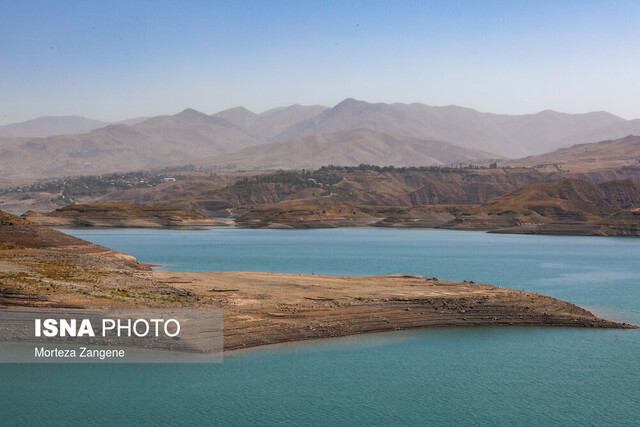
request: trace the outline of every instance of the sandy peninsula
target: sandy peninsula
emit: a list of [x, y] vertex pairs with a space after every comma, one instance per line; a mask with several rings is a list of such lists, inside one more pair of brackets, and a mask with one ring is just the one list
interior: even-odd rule
[[637, 326], [598, 318], [588, 311], [569, 303], [543, 295], [469, 282], [449, 282], [421, 276], [397, 275], [362, 277], [341, 277], [243, 272], [182, 273], [153, 271], [130, 256], [86, 242], [18, 217], [0, 212], [0, 307], [59, 308], [165, 307], [170, 308], [222, 308], [224, 312], [224, 348], [228, 350], [285, 342], [424, 327], [487, 326], [513, 325], [612, 328], [633, 328]]

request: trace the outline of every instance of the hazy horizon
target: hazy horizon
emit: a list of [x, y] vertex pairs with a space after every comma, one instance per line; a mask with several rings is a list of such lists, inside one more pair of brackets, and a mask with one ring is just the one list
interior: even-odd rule
[[[259, 115], [272, 110], [289, 107], [296, 105], [305, 106], [318, 106], [325, 107], [329, 109], [345, 100], [355, 98], [347, 97], [334, 104], [330, 105], [312, 104], [302, 104], [280, 105], [271, 107], [261, 111], [255, 111], [243, 105], [238, 105], [215, 111], [202, 111], [189, 106], [185, 106], [172, 111], [158, 114], [156, 116], [169, 116], [178, 114], [186, 110], [191, 109], [209, 115], [213, 115], [228, 110], [236, 108], [244, 108], [251, 112]], [[112, 123], [125, 122], [129, 120], [143, 118], [150, 118], [155, 116], [140, 115], [135, 117], [123, 117], [112, 120], [105, 119], [98, 117], [90, 117], [80, 113], [78, 114], [51, 114], [28, 118], [17, 122], [2, 123], [0, 126], [17, 124], [43, 118], [70, 117], [81, 117], [87, 119]], [[610, 111], [602, 110], [587, 111], [576, 113], [551, 109], [544, 109], [539, 111], [520, 113], [522, 114], [502, 113], [498, 113], [491, 111], [481, 111], [468, 106], [452, 104], [444, 105], [432, 105], [422, 102], [415, 101], [401, 104], [421, 104], [433, 107], [451, 107], [451, 106], [474, 109], [480, 113], [507, 115], [533, 115], [547, 111], [553, 111], [559, 113], [574, 114], [604, 112], [612, 113]], [[355, 99], [361, 101], [371, 104], [382, 103], [382, 101], [378, 102], [361, 99]], [[397, 102], [383, 102], [389, 104], [393, 104]], [[634, 116], [627, 120], [635, 120]], [[626, 120], [628, 118], [620, 117]]]
[[0, 0], [0, 49], [4, 61], [0, 71], [0, 126], [46, 116], [76, 115], [111, 122], [135, 117], [173, 114], [189, 107], [210, 114], [240, 105], [257, 113], [294, 104], [332, 106], [349, 97], [373, 103], [420, 103], [436, 106], [455, 105], [498, 114], [534, 114], [548, 109], [568, 113], [605, 111], [628, 120], [640, 117], [640, 90], [635, 71], [640, 68], [640, 30], [640, 3], [629, 1], [609, 2], [454, 2], [307, 2], [296, 4], [280, 1], [248, 2], [201, 2], [159, 3], [147, 1], [77, 2], [14, 2]]

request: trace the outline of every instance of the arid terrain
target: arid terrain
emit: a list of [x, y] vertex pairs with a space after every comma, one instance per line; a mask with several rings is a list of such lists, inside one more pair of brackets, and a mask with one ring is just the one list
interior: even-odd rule
[[290, 169], [316, 169], [326, 165], [357, 166], [362, 163], [396, 167], [446, 165], [502, 158], [502, 156], [492, 153], [463, 147], [439, 140], [427, 140], [372, 131], [367, 129], [356, 129], [325, 134], [305, 136], [286, 141], [246, 148], [233, 153], [214, 156], [207, 159], [197, 160], [194, 164], [207, 170], [267, 170]]
[[438, 107], [421, 104], [371, 103], [348, 98], [332, 107], [291, 105], [256, 114], [242, 107], [221, 111], [211, 115], [189, 108], [176, 114], [134, 119], [110, 123], [75, 117], [45, 117], [0, 127], [0, 177], [29, 179], [132, 171], [190, 164], [200, 167], [221, 170], [271, 169], [275, 168], [300, 169], [332, 164], [344, 166], [366, 163], [401, 166], [454, 164], [537, 155], [580, 143], [619, 138], [640, 132], [638, 120], [626, 120], [606, 112], [569, 114], [546, 110], [535, 114], [517, 115], [491, 114], [453, 105]]
[[42, 225], [59, 227], [72, 226], [119, 227], [154, 228], [176, 227], [227, 226], [229, 222], [213, 218], [209, 218], [197, 212], [174, 207], [150, 207], [122, 204], [74, 204], [45, 214], [32, 211], [26, 212], [23, 217]]
[[461, 283], [440, 281], [434, 278], [398, 275], [367, 277], [339, 277], [242, 272], [195, 273], [156, 272], [131, 257], [78, 239], [4, 212], [0, 214], [0, 307], [87, 308], [120, 307], [197, 307], [220, 308], [224, 310], [225, 350], [283, 342], [422, 327], [507, 325], [631, 328], [636, 326], [601, 319], [574, 305], [542, 295], [467, 282]]
[[[100, 126], [75, 118], [46, 118], [7, 127], [16, 140], [0, 139], [0, 208], [16, 212], [29, 211], [24, 216], [48, 226], [172, 227], [230, 225], [216, 217], [235, 218], [238, 225], [250, 227], [293, 228], [363, 226], [404, 227], [432, 227], [512, 233], [640, 236], [637, 210], [640, 206], [640, 137], [630, 136], [569, 146], [593, 134], [619, 136], [619, 132], [636, 129], [637, 121], [627, 121], [604, 112], [570, 115], [548, 111], [526, 116], [501, 116], [458, 107], [431, 107], [419, 104], [373, 104], [348, 98], [332, 108], [294, 105], [257, 114], [240, 107], [209, 115], [189, 109], [173, 116], [161, 116], [108, 125], [85, 134], [30, 138], [29, 131], [43, 135], [61, 126]], [[45, 162], [36, 175], [29, 175], [31, 162]], [[98, 160], [101, 175], [76, 175], [97, 170], [91, 161]], [[39, 179], [35, 176], [51, 176], [65, 172], [75, 176]], [[516, 153], [536, 154], [518, 159], [506, 159]]]
[[487, 167], [421, 167], [403, 168], [363, 165], [355, 167], [323, 167], [317, 170], [265, 172], [202, 172], [198, 171], [146, 172], [63, 178], [0, 188], [0, 209], [21, 212], [29, 210], [44, 212], [71, 204], [94, 203], [119, 203], [149, 206], [174, 206], [199, 212], [212, 217], [237, 216], [248, 209], [265, 205], [310, 205], [349, 204], [368, 206], [413, 206], [451, 204], [480, 204], [529, 184], [558, 182], [567, 179], [579, 179], [594, 183], [621, 180], [640, 181], [640, 166], [628, 166], [612, 169], [577, 172], [565, 172], [556, 168], [518, 167], [491, 168]]
[[635, 181], [613, 181], [597, 184], [575, 179], [558, 182], [527, 185], [480, 205], [448, 205], [388, 207], [353, 205], [278, 205], [255, 207], [236, 219], [239, 225], [257, 228], [317, 228], [367, 226], [390, 227], [439, 228], [470, 230], [485, 230], [502, 233], [598, 235], [640, 237], [640, 217], [637, 212], [640, 207], [640, 183]]
[[[354, 168], [323, 168], [317, 171], [246, 175], [242, 177], [191, 176], [145, 188], [106, 192], [95, 199], [124, 199], [137, 205], [125, 203], [75, 203], [49, 212], [41, 213], [30, 210], [23, 216], [44, 225], [53, 226], [157, 227], [188, 227], [237, 225], [254, 228], [319, 228], [364, 226], [462, 229], [509, 233], [598, 235], [640, 237], [637, 210], [640, 206], [640, 169], [628, 167], [613, 171], [578, 175], [589, 179], [566, 178], [560, 180], [564, 175], [498, 169], [477, 169], [384, 168], [367, 166]], [[599, 182], [611, 176], [635, 178]], [[213, 216], [235, 218], [231, 221], [223, 221]], [[552, 180], [527, 185], [527, 181]], [[511, 192], [503, 190], [515, 186]]]
[[557, 150], [549, 153], [501, 162], [501, 165], [509, 165], [515, 167], [534, 167], [555, 169], [572, 172], [580, 172], [604, 170], [610, 170], [640, 164], [640, 136], [629, 135], [624, 138], [590, 143], [579, 144]]

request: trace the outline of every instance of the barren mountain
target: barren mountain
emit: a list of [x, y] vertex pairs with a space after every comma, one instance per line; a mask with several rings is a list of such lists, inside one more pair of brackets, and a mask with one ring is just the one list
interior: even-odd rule
[[354, 166], [361, 164], [392, 165], [401, 167], [412, 166], [444, 165], [475, 160], [497, 158], [497, 155], [481, 151], [464, 148], [442, 141], [426, 140], [377, 132], [366, 129], [359, 129], [297, 138], [288, 141], [245, 148], [234, 153], [221, 155], [194, 163], [207, 168], [257, 170], [262, 169], [301, 169], [318, 168], [324, 165]]
[[57, 135], [64, 135], [88, 133], [94, 130], [108, 125], [110, 123], [77, 116], [58, 116], [56, 117], [42, 117], [20, 123], [16, 123], [0, 126], [0, 137], [28, 137], [32, 138], [45, 137]]
[[369, 103], [352, 99], [346, 99], [334, 107], [323, 112], [316, 116], [291, 126], [276, 137], [280, 141], [303, 136], [362, 128], [425, 139], [433, 139], [447, 141], [464, 147], [483, 150], [511, 157], [543, 153], [563, 146], [560, 141], [578, 133], [625, 122], [625, 120], [605, 112], [598, 112], [583, 114], [566, 114], [547, 110], [536, 114], [516, 116], [481, 113], [473, 109], [454, 106], [435, 107], [422, 104], [397, 104]]
[[640, 164], [640, 137], [630, 135], [620, 139], [603, 141], [596, 143], [579, 144], [537, 156], [531, 156], [526, 158], [505, 162], [505, 164], [516, 166], [554, 165], [564, 170], [574, 171], [608, 169]]
[[[108, 122], [77, 116], [53, 116], [51, 117], [42, 117], [27, 121], [0, 126], [0, 137], [41, 138], [58, 135], [84, 134], [111, 124]], [[141, 122], [147, 118], [138, 117], [122, 121], [117, 123], [130, 125], [134, 125]]]
[[71, 175], [131, 170], [154, 167], [170, 161], [188, 163], [200, 158], [237, 150], [254, 143], [254, 138], [241, 128], [223, 119], [209, 116], [190, 109], [175, 115], [155, 117], [133, 126], [121, 124], [110, 125], [83, 135], [70, 135], [31, 139], [0, 139], [0, 176], [44, 176]]
[[225, 110], [212, 115], [212, 117], [217, 118], [223, 119], [237, 126], [242, 128], [247, 129], [251, 128], [257, 122], [259, 115], [243, 107], [236, 107], [229, 109]]
[[575, 134], [561, 141], [562, 145], [566, 147], [575, 144], [591, 143], [598, 141], [611, 140], [623, 138], [630, 135], [640, 135], [640, 119], [636, 119], [627, 121], [616, 123], [595, 129]]
[[[135, 124], [111, 124], [84, 134], [51, 136], [44, 138], [0, 138], [0, 178], [24, 178], [88, 174], [153, 168], [168, 164], [181, 166], [222, 154], [235, 155], [211, 161], [217, 167], [234, 164], [239, 168], [283, 168], [316, 167], [329, 163], [351, 166], [360, 162], [387, 165], [432, 165], [502, 156], [515, 157], [540, 153], [566, 146], [572, 138], [581, 138], [589, 132], [614, 133], [635, 126], [634, 122], [629, 122], [605, 112], [582, 114], [568, 114], [546, 111], [531, 115], [513, 116], [484, 113], [456, 106], [434, 107], [421, 104], [374, 104], [348, 99], [332, 108], [294, 105], [257, 114], [241, 107], [223, 111], [211, 116], [189, 109], [173, 116], [157, 116]], [[247, 147], [276, 142], [282, 144], [263, 149], [239, 151]]]
[[287, 128], [301, 121], [314, 117], [328, 109], [328, 107], [320, 106], [304, 106], [295, 104], [287, 107], [275, 108], [259, 114], [259, 115], [242, 107], [238, 107], [222, 111], [212, 116], [222, 118], [236, 125], [241, 127], [261, 139], [268, 140], [280, 133]]

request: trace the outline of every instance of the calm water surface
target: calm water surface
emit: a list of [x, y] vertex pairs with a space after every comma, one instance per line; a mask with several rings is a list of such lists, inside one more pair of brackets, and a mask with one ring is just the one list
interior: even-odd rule
[[[461, 328], [377, 334], [256, 349], [227, 356], [222, 365], [0, 365], [0, 424], [117, 424], [124, 423], [173, 424], [327, 424], [552, 425], [640, 425], [640, 331], [539, 328]], [[607, 317], [640, 324], [640, 239], [494, 235], [474, 232], [364, 229], [272, 230], [218, 229], [203, 231], [157, 230], [64, 230], [71, 234], [136, 256], [141, 261], [162, 264], [162, 269], [178, 271], [213, 271], [244, 270], [315, 274], [356, 275], [411, 273], [451, 280], [468, 280], [539, 292], [579, 304]]]

